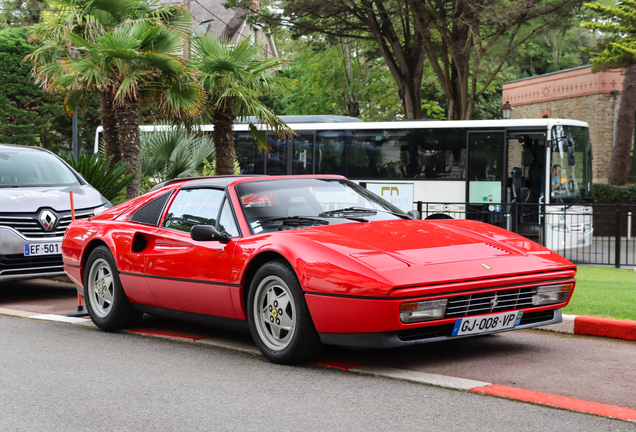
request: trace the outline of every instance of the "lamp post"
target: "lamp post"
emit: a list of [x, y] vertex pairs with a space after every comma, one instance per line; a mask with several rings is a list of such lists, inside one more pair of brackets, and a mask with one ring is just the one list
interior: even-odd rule
[[510, 119], [512, 114], [513, 108], [509, 101], [505, 101], [507, 102], [502, 106], [502, 113], [503, 119]]

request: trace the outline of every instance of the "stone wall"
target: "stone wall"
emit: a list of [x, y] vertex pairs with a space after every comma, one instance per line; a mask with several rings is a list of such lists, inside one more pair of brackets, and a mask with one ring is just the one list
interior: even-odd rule
[[[590, 129], [590, 139], [593, 151], [593, 178], [595, 183], [606, 183], [608, 178], [613, 141], [614, 95], [602, 93], [564, 99], [547, 101], [515, 106], [512, 115], [513, 119], [534, 118], [539, 118], [543, 117], [575, 119], [588, 122]], [[617, 110], [620, 105], [621, 95], [617, 99]]]

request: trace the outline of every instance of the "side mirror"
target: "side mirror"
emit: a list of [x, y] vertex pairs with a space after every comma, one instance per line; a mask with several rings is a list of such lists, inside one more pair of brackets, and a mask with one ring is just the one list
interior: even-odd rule
[[218, 241], [222, 243], [226, 243], [230, 241], [231, 237], [224, 233], [219, 232], [214, 226], [210, 225], [196, 225], [191, 228], [190, 234], [191, 238], [196, 241]]
[[407, 216], [408, 214], [411, 218], [412, 219], [418, 220], [422, 218], [421, 217], [419, 211], [415, 210], [411, 210], [407, 212]]
[[569, 166], [574, 166], [575, 164], [575, 144], [572, 138], [568, 136], [567, 138], [566, 136], [566, 148], [568, 163]]

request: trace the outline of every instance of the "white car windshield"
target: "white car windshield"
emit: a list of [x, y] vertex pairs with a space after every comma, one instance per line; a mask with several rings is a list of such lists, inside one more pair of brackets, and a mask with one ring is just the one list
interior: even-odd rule
[[52, 154], [42, 151], [23, 150], [17, 147], [8, 149], [6, 148], [0, 149], [0, 187], [7, 188], [29, 187], [70, 186], [80, 184], [78, 179], [73, 173], [62, 161]]
[[240, 184], [236, 187], [246, 219], [255, 234], [267, 232], [347, 222], [367, 222], [378, 220], [405, 219], [409, 218], [403, 211], [351, 181], [339, 179], [291, 178], [289, 179], [262, 180]]

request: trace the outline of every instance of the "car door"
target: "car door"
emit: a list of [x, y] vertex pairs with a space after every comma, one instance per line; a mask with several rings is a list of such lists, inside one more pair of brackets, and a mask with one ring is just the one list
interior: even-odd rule
[[[146, 256], [146, 272], [150, 289], [158, 300], [159, 306], [168, 309], [232, 318], [236, 318], [230, 292], [230, 273], [236, 238], [239, 234], [233, 212], [223, 189], [210, 188], [183, 189], [182, 188], [171, 203], [161, 224], [154, 236], [153, 247]], [[212, 225], [234, 237], [226, 244], [218, 241], [197, 241], [190, 239], [190, 229], [195, 225]]]

